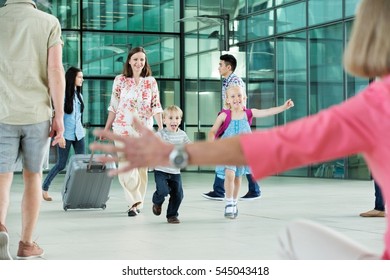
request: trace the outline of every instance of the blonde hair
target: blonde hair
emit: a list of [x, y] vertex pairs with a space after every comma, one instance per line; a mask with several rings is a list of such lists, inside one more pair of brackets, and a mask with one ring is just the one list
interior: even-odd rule
[[171, 106], [166, 107], [163, 112], [163, 117], [166, 117], [168, 114], [173, 113], [178, 113], [181, 119], [183, 116], [183, 112], [178, 106], [174, 105], [169, 105]]
[[390, 26], [390, 0], [362, 0], [358, 7], [354, 24], [352, 30], [350, 40], [344, 54], [344, 64], [345, 68], [348, 72], [357, 76], [366, 77], [380, 77], [390, 73], [390, 36], [388, 36], [388, 29]]
[[239, 89], [239, 90], [242, 94], [244, 101], [245, 104], [247, 98], [245, 90], [242, 86], [236, 85], [230, 85], [226, 90], [226, 94], [224, 102], [224, 108], [231, 109], [230, 103], [229, 105], [227, 102], [228, 96], [228, 92], [232, 90]]

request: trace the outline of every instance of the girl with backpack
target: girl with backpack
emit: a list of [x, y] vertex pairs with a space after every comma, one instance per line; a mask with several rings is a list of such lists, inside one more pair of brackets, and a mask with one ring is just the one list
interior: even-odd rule
[[[226, 94], [225, 104], [224, 108], [229, 108], [220, 112], [208, 135], [208, 140], [213, 141], [219, 138], [226, 138], [245, 133], [251, 133], [251, 126], [252, 118], [261, 118], [271, 116], [282, 112], [294, 106], [293, 100], [288, 99], [283, 105], [266, 109], [246, 109], [246, 95], [242, 87], [236, 86], [232, 86], [227, 89]], [[217, 169], [223, 169], [225, 174], [225, 181], [224, 185], [225, 189], [225, 211], [224, 215], [226, 218], [235, 219], [238, 214], [237, 202], [242, 176], [245, 174], [246, 166], [217, 166]]]

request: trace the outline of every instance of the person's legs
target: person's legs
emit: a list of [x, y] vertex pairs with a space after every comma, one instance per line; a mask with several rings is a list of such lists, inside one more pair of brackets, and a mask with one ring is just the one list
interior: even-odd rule
[[385, 205], [384, 201], [380, 187], [376, 181], [374, 179], [375, 198], [375, 200], [374, 209], [366, 212], [360, 213], [360, 216], [363, 217], [385, 217], [386, 215], [385, 209]]
[[230, 168], [225, 168], [225, 210], [224, 217], [234, 219], [235, 217], [235, 207], [233, 195], [234, 195], [235, 174], [235, 170], [234, 170], [229, 167]]
[[8, 209], [10, 200], [10, 191], [13, 178], [13, 173], [10, 172], [6, 173], [1, 173], [0, 176], [0, 260], [13, 260], [9, 250], [9, 236], [7, 230], [5, 226], [7, 214]]
[[0, 224], [6, 225], [6, 221], [7, 213], [10, 201], [10, 191], [13, 178], [13, 174], [14, 173], [11, 172], [7, 173], [1, 173], [0, 176]]
[[217, 167], [214, 181], [213, 186], [213, 190], [216, 195], [223, 198], [225, 195], [224, 181], [225, 177], [225, 172], [224, 167]]
[[32, 239], [33, 231], [38, 220], [39, 213], [41, 201], [41, 186], [42, 176], [41, 172], [36, 173], [23, 169], [23, 177], [25, 186], [23, 195], [22, 204], [22, 228], [21, 241], [31, 243], [34, 241]]
[[347, 260], [370, 259], [380, 259], [380, 256], [373, 253], [342, 235], [328, 228], [314, 222], [303, 220], [299, 220], [290, 223], [285, 230], [281, 232], [278, 239], [279, 243], [279, 254], [282, 259], [307, 260]]
[[19, 126], [8, 125], [0, 123], [0, 260], [12, 260], [12, 257], [9, 251], [9, 235], [6, 226], [7, 215], [10, 202], [10, 193], [14, 172], [18, 167], [18, 162], [20, 162], [20, 154], [19, 150], [20, 142], [20, 130]]
[[[148, 180], [148, 168], [136, 168], [124, 173], [118, 174], [118, 179], [123, 189], [125, 194], [125, 198], [129, 204], [128, 216], [132, 217], [138, 215], [139, 211], [143, 206], [143, 202], [145, 197]], [[122, 168], [122, 166], [128, 163], [120, 161], [118, 163], [118, 169]], [[115, 141], [115, 146], [123, 146], [122, 142]], [[120, 158], [121, 154], [118, 154], [119, 159]]]
[[[131, 216], [135, 216], [137, 215], [136, 211], [137, 207], [142, 201], [141, 202], [142, 199], [139, 191], [140, 181], [140, 176], [137, 168], [132, 170], [124, 173], [118, 174], [118, 179], [124, 191], [125, 195], [125, 197], [129, 205], [129, 211], [128, 215]], [[123, 163], [119, 162], [118, 167], [119, 168], [121, 168]]]
[[152, 207], [153, 213], [157, 216], [161, 214], [162, 206], [165, 200], [165, 198], [169, 193], [169, 188], [167, 180], [168, 180], [168, 176], [169, 175], [164, 172], [156, 170], [154, 170], [154, 176], [156, 185], [156, 189], [152, 197], [153, 206]]
[[42, 170], [42, 166], [45, 154], [48, 148], [49, 142], [48, 134], [49, 128], [49, 121], [38, 124], [23, 126], [23, 132], [24, 136], [21, 142], [21, 149], [23, 156], [23, 168], [24, 190], [22, 202], [22, 230], [17, 257], [19, 259], [28, 259], [42, 256], [44, 253], [42, 249], [33, 241], [33, 232], [36, 226], [38, 220], [41, 202]]
[[42, 185], [42, 188], [43, 192], [42, 192], [44, 200], [49, 201], [53, 199], [48, 195], [48, 191], [52, 181], [58, 174], [60, 172], [65, 169], [70, 150], [70, 148], [72, 141], [66, 140], [66, 144], [65, 148], [60, 148], [62, 147], [57, 146], [58, 159], [57, 162], [49, 172], [46, 177]]
[[[170, 190], [169, 195], [170, 195], [166, 218], [167, 218], [169, 222], [169, 219], [173, 217], [178, 217], [179, 214], [178, 211], [179, 208], [183, 199], [183, 190], [182, 186], [181, 175], [179, 174], [170, 174], [170, 178], [168, 179], [168, 183]], [[177, 219], [174, 219], [175, 223], [179, 223]]]
[[222, 167], [217, 167], [213, 185], [213, 190], [207, 193], [203, 193], [202, 196], [208, 199], [215, 200], [223, 200], [225, 195], [224, 182], [224, 168]]
[[77, 154], [85, 154], [85, 138], [82, 138], [82, 139], [74, 141], [72, 141], [73, 147], [76, 155]]
[[246, 171], [246, 176], [248, 183], [248, 191], [245, 195], [240, 198], [242, 200], [252, 200], [257, 199], [261, 197], [261, 192], [259, 184], [254, 179], [250, 172], [249, 168], [247, 168]]
[[381, 190], [379, 186], [375, 180], [374, 179], [375, 196], [375, 208], [373, 209], [380, 211], [385, 211], [385, 205]]

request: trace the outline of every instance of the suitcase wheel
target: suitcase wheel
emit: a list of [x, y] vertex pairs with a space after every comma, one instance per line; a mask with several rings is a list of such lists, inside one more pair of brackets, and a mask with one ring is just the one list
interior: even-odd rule
[[102, 207], [103, 211], [106, 207], [106, 204], [103, 204]]
[[65, 206], [62, 208], [66, 211], [69, 209], [67, 208], [69, 207]]

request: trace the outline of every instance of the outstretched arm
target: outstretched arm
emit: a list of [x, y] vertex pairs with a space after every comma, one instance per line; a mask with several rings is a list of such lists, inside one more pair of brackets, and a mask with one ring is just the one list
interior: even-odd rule
[[[140, 133], [140, 137], [124, 137], [107, 130], [95, 130], [94, 133], [96, 136], [106, 138], [114, 141], [118, 141], [123, 143], [122, 147], [115, 146], [111, 143], [107, 144], [95, 142], [90, 145], [91, 150], [99, 150], [109, 154], [122, 153], [123, 157], [120, 158], [107, 156], [102, 156], [98, 158], [103, 162], [122, 161], [128, 162], [124, 167], [111, 172], [110, 175], [115, 175], [119, 173], [126, 172], [132, 169], [142, 167], [169, 166], [169, 154], [173, 149], [173, 145], [162, 141], [154, 132], [147, 128], [138, 120], [134, 118], [134, 125]], [[219, 164], [242, 165], [246, 165], [246, 163], [240, 143], [239, 137], [231, 137], [213, 142], [207, 141], [203, 141], [187, 144], [185, 148], [189, 156], [189, 165], [215, 165]]]
[[277, 114], [282, 112], [294, 106], [294, 104], [292, 100], [290, 99], [288, 99], [283, 105], [266, 109], [251, 109], [254, 118], [258, 118], [265, 117]]

